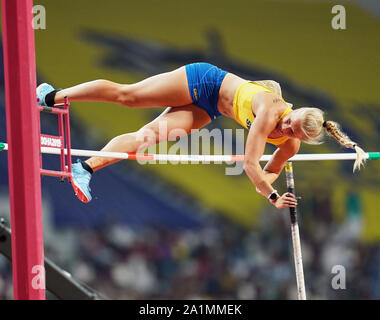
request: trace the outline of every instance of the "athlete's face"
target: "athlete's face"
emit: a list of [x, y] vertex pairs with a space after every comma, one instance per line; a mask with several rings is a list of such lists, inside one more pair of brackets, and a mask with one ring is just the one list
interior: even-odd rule
[[278, 124], [278, 130], [285, 136], [289, 138], [296, 138], [302, 140], [306, 140], [306, 138], [301, 128], [301, 118], [300, 118], [293, 112], [291, 112], [283, 118]]

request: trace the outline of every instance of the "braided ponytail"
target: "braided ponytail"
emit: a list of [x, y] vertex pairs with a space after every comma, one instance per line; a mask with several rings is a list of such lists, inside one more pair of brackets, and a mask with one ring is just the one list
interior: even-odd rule
[[365, 162], [366, 158], [366, 154], [362, 148], [361, 148], [354, 142], [344, 133], [342, 132], [339, 124], [335, 122], [331, 121], [324, 121], [323, 123], [323, 127], [324, 127], [328, 135], [332, 136], [334, 139], [347, 148], [351, 148], [355, 150], [357, 157], [354, 164], [353, 171], [354, 173], [355, 171], [356, 170], [360, 170], [360, 168]]

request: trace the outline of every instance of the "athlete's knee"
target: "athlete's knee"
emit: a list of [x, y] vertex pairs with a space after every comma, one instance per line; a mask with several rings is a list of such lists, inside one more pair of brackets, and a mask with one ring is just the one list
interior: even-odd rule
[[137, 141], [141, 141], [145, 144], [149, 144], [149, 146], [158, 143], [160, 140], [160, 138], [158, 129], [154, 126], [152, 126], [146, 125], [138, 130], [135, 134]]
[[119, 104], [130, 107], [134, 107], [137, 106], [138, 102], [138, 97], [135, 86], [133, 85], [120, 85], [119, 89], [118, 87], [117, 101]]
[[128, 88], [131, 86], [113, 82], [108, 80], [102, 79], [92, 80], [93, 89], [97, 91], [102, 91], [109, 101], [110, 101], [124, 105], [128, 105], [132, 106], [135, 101], [133, 91]]

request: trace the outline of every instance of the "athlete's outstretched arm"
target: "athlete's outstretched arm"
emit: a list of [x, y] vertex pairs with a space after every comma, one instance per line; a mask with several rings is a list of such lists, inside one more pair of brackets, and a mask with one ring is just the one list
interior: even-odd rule
[[[259, 159], [263, 154], [265, 149], [266, 139], [277, 123], [275, 115], [273, 113], [269, 113], [268, 108], [263, 108], [256, 116], [254, 124], [251, 128], [247, 138], [245, 156], [244, 169], [248, 176], [259, 192], [261, 194], [267, 198], [274, 190], [259, 163]], [[274, 204], [277, 208], [294, 207], [297, 203], [296, 199], [285, 192]]]

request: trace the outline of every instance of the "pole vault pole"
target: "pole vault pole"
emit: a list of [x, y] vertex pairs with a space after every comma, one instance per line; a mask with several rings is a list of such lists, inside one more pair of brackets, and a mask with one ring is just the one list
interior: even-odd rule
[[[306, 300], [306, 294], [304, 278], [302, 258], [301, 244], [300, 239], [296, 208], [289, 207], [290, 211], [291, 229], [292, 240], [294, 256], [295, 268], [297, 285], [298, 297], [299, 300]], [[292, 163], [291, 162], [287, 162], [285, 167], [287, 187], [289, 192], [295, 195], [295, 188]]]
[[12, 261], [14, 300], [45, 300], [45, 285], [42, 220], [41, 211], [41, 187], [39, 153], [38, 110], [36, 106], [36, 76], [34, 30], [32, 26], [33, 16], [33, 0], [2, 0], [2, 25], [4, 56], [5, 90], [7, 137], [10, 144], [8, 155], [9, 189], [11, 216], [12, 238]]

